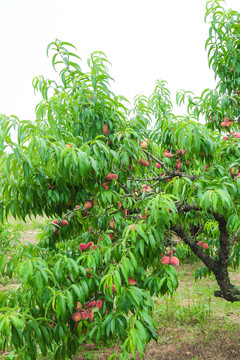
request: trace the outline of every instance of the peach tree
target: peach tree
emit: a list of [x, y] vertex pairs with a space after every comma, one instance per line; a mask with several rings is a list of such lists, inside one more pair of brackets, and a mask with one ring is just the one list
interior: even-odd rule
[[[220, 289], [214, 295], [232, 301], [240, 301], [240, 289], [229, 282], [228, 267], [239, 267], [240, 193], [240, 145], [239, 120], [240, 83], [239, 40], [240, 30], [239, 13], [223, 9], [220, 1], [208, 1], [206, 19], [210, 24], [209, 37], [206, 43], [210, 66], [214, 71], [218, 82], [215, 90], [206, 89], [200, 96], [195, 96], [189, 91], [179, 90], [176, 98], [178, 106], [187, 101], [187, 115], [174, 116], [171, 97], [165, 81], [158, 81], [151, 96], [136, 96], [133, 109], [128, 111], [126, 98], [113, 94], [110, 85], [112, 80], [108, 71], [109, 62], [103, 52], [94, 52], [88, 60], [89, 72], [83, 72], [79, 64], [79, 59], [72, 44], [56, 40], [48, 46], [47, 53], [52, 55], [53, 68], [59, 71], [60, 83], [37, 76], [33, 81], [34, 90], [42, 93], [42, 101], [36, 106], [36, 121], [21, 121], [16, 117], [0, 116], [1, 183], [0, 220], [4, 223], [10, 214], [25, 221], [27, 217], [46, 216], [46, 224], [37, 244], [21, 244], [10, 248], [0, 258], [0, 269], [2, 276], [17, 277], [22, 281], [17, 291], [7, 290], [0, 294], [0, 350], [10, 347], [16, 348], [16, 359], [36, 359], [39, 352], [44, 356], [51, 353], [57, 359], [72, 358], [82, 344], [90, 340], [97, 344], [113, 339], [119, 343], [119, 359], [127, 359], [138, 351], [143, 358], [146, 344], [152, 339], [158, 340], [153, 321], [153, 296], [172, 294], [178, 287], [177, 266], [185, 248], [194, 253], [204, 264], [195, 276], [200, 277], [213, 273]], [[115, 352], [109, 359], [117, 358]]]

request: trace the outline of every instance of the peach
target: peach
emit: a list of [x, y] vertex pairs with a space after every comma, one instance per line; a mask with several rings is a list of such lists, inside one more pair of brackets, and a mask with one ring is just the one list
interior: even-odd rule
[[179, 259], [177, 257], [173, 256], [170, 258], [170, 264], [174, 266], [178, 266], [179, 264]]
[[129, 224], [129, 229], [131, 230], [135, 230], [136, 232], [136, 225], [135, 224], [131, 224], [130, 226]]
[[89, 232], [92, 233], [93, 233], [93, 227], [91, 225], [89, 228]]
[[102, 300], [98, 300], [96, 304], [96, 306], [99, 310], [100, 308], [101, 310], [102, 306], [103, 301]]
[[85, 209], [87, 210], [91, 209], [92, 205], [93, 204], [89, 201], [86, 201], [84, 205]]
[[141, 164], [139, 165], [143, 164], [143, 159], [141, 157], [140, 160], [139, 159], [138, 164]]
[[81, 302], [77, 302], [76, 308], [77, 310], [81, 310], [82, 309], [82, 305]]
[[69, 224], [67, 220], [64, 219], [62, 222], [62, 225], [65, 226]]
[[80, 206], [78, 205], [76, 205], [75, 209], [78, 210], [80, 209]]
[[[88, 268], [84, 269], [86, 270], [86, 273], [87, 277], [92, 277], [92, 274], [90, 273]], [[92, 271], [92, 268], [89, 270]]]
[[200, 246], [203, 246], [203, 241], [199, 241], [197, 244]]
[[76, 322], [80, 321], [82, 317], [80, 313], [79, 312], [75, 312], [72, 317], [73, 321], [77, 321]]
[[118, 203], [118, 208], [121, 208], [122, 204], [119, 200]]
[[87, 311], [85, 311], [81, 313], [81, 316], [83, 320], [87, 320], [89, 316], [89, 315]]
[[112, 174], [112, 178], [116, 180], [118, 179], [118, 175], [116, 174]]
[[89, 310], [91, 311], [88, 311], [88, 317], [92, 323], [94, 317], [94, 313], [93, 310]]
[[103, 187], [106, 191], [108, 189], [107, 182], [106, 182], [102, 184]]
[[91, 249], [90, 248], [94, 246], [94, 242], [90, 241], [92, 242], [88, 242], [87, 247], [87, 248]]
[[159, 169], [161, 166], [159, 163], [156, 163], [156, 167]]
[[53, 232], [57, 235], [58, 235], [58, 228], [56, 228], [57, 229]]
[[169, 256], [163, 256], [161, 260], [161, 263], [166, 265], [169, 264], [170, 259]]
[[140, 143], [141, 148], [146, 149], [148, 145], [148, 144], [145, 140]]
[[208, 248], [208, 244], [204, 243], [203, 244], [203, 248], [206, 249]]
[[81, 243], [79, 247], [80, 250], [83, 251], [87, 250], [88, 247], [86, 243]]
[[56, 219], [51, 222], [54, 224], [58, 224], [58, 219], [57, 221]]
[[113, 240], [114, 239], [114, 235], [113, 234], [109, 234], [110, 239]]
[[133, 286], [137, 284], [137, 281], [136, 281], [130, 277], [129, 276], [129, 281], [128, 279], [129, 285], [131, 285]]
[[112, 180], [112, 174], [110, 173], [108, 173], [106, 177], [107, 182], [108, 181]]
[[103, 127], [103, 132], [106, 136], [109, 132], [108, 129], [108, 125], [106, 124], [104, 124]]
[[143, 163], [144, 168], [145, 167], [149, 166], [149, 162], [147, 161]]

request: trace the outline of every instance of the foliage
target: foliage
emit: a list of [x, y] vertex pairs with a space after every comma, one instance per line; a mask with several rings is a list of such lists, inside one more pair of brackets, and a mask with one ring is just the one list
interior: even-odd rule
[[[7, 146], [13, 151], [1, 160], [1, 189], [0, 218], [3, 223], [10, 214], [23, 220], [28, 216], [46, 215], [49, 220], [37, 245], [23, 245], [13, 249], [9, 262], [6, 254], [0, 258], [0, 268], [3, 276], [6, 270], [9, 277], [16, 275], [21, 279], [21, 287], [16, 291], [6, 291], [0, 295], [0, 349], [4, 350], [9, 344], [15, 348], [17, 357], [24, 360], [36, 359], [39, 349], [44, 357], [51, 351], [56, 359], [71, 358], [83, 342], [90, 340], [97, 344], [102, 340], [117, 338], [121, 345], [120, 359], [129, 359], [130, 353], [135, 357], [136, 349], [143, 358], [146, 344], [157, 337], [152, 317], [153, 308], [152, 295], [172, 294], [178, 288], [177, 258], [173, 256], [175, 249], [180, 258], [182, 249], [179, 245], [182, 241], [206, 266], [198, 276], [213, 273], [221, 290], [215, 294], [231, 301], [240, 301], [239, 291], [230, 283], [227, 270], [228, 265], [239, 266], [239, 235], [240, 223], [239, 204], [240, 182], [238, 178], [240, 150], [239, 146], [237, 93], [238, 89], [238, 12], [224, 12], [218, 1], [207, 3], [206, 19], [210, 19], [210, 34], [206, 44], [209, 49], [209, 64], [220, 79], [215, 91], [205, 90], [199, 99], [182, 90], [176, 94], [179, 105], [188, 98], [188, 113], [177, 117], [172, 113], [172, 101], [165, 81], [158, 81], [151, 97], [136, 96], [133, 110], [129, 111], [126, 106], [127, 100], [122, 96], [117, 96], [109, 89], [112, 79], [108, 72], [109, 62], [103, 52], [94, 52], [88, 60], [89, 72], [83, 73], [78, 62], [79, 58], [72, 44], [57, 40], [48, 45], [47, 53], [52, 53], [52, 66], [59, 71], [60, 83], [38, 76], [33, 81], [34, 90], [42, 92], [42, 100], [36, 108], [36, 122], [21, 121], [16, 117], [0, 116], [0, 149], [3, 154]], [[221, 131], [233, 130], [230, 136], [221, 140]], [[210, 118], [204, 124], [199, 121], [201, 113]], [[17, 141], [11, 139], [12, 128], [17, 132]], [[225, 60], [226, 72], [223, 63], [225, 53], [232, 55]]]

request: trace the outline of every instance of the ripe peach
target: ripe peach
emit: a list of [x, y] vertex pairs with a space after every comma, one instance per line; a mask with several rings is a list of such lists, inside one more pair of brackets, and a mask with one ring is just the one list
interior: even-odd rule
[[121, 208], [122, 204], [119, 200], [118, 203], [118, 208]]
[[76, 308], [77, 310], [81, 310], [82, 309], [82, 305], [81, 302], [77, 302]]
[[110, 222], [110, 225], [113, 229], [114, 227], [114, 220], [113, 218]]
[[54, 224], [58, 224], [58, 219], [57, 221], [56, 219], [51, 222]]
[[76, 322], [80, 321], [82, 317], [80, 313], [79, 312], [75, 312], [72, 317], [73, 321], [77, 321]]
[[80, 209], [80, 206], [78, 205], [76, 205], [75, 209], [78, 210]]
[[143, 159], [141, 157], [140, 160], [139, 159], [138, 164], [141, 164], [139, 165], [143, 164]]
[[170, 259], [169, 256], [163, 256], [161, 260], [161, 263], [166, 265], [169, 264]]
[[121, 209], [121, 210], [125, 215], [126, 217], [127, 215], [127, 209]]
[[88, 242], [87, 247], [87, 248], [91, 249], [90, 248], [94, 246], [94, 242], [90, 241], [92, 242]]
[[234, 72], [234, 67], [232, 67], [231, 70], [231, 72]]
[[197, 244], [200, 246], [203, 246], [203, 241], [199, 241]]
[[69, 224], [67, 220], [64, 219], [62, 222], [62, 225], [65, 226]]
[[103, 187], [106, 191], [108, 189], [107, 182], [106, 182], [102, 184]]
[[113, 293], [117, 291], [116, 290], [114, 283], [112, 286], [112, 291]]
[[133, 286], [137, 284], [137, 281], [136, 281], [130, 277], [129, 278], [129, 285], [132, 285]]
[[80, 250], [83, 251], [87, 250], [88, 247], [86, 243], [81, 243], [79, 247]]
[[103, 301], [102, 300], [98, 300], [96, 304], [96, 306], [99, 310], [100, 308], [101, 310], [102, 306]]
[[[84, 269], [86, 270], [86, 273], [87, 277], [92, 277], [92, 274], [90, 273], [88, 268]], [[89, 270], [92, 271], [92, 268]]]
[[147, 161], [143, 163], [144, 168], [145, 167], [149, 166], [149, 162]]
[[104, 124], [103, 127], [103, 132], [106, 136], [109, 132], [108, 129], [108, 125], [106, 124]]
[[58, 228], [56, 228], [54, 232], [57, 236], [58, 234]]
[[156, 163], [156, 167], [159, 169], [161, 166], [159, 163]]
[[81, 316], [83, 320], [87, 320], [89, 316], [89, 315], [87, 311], [85, 311], [81, 313]]
[[112, 174], [110, 173], [108, 173], [106, 177], [107, 182], [108, 181], [112, 180]]
[[148, 145], [149, 144], [145, 141], [142, 141], [140, 144], [141, 148], [146, 149]]
[[89, 310], [91, 311], [88, 311], [88, 317], [92, 323], [94, 317], [94, 313], [93, 310]]
[[170, 258], [170, 264], [174, 266], [178, 266], [179, 264], [179, 259], [177, 257], [173, 256]]
[[114, 235], [113, 234], [109, 234], [110, 239], [113, 240], [114, 239]]
[[203, 248], [206, 249], [208, 248], [208, 244], [204, 243], [203, 244]]
[[112, 178], [116, 180], [118, 179], [118, 175], [116, 174], [112, 174]]
[[84, 205], [85, 209], [88, 210], [92, 208], [92, 203], [90, 201], [86, 201]]

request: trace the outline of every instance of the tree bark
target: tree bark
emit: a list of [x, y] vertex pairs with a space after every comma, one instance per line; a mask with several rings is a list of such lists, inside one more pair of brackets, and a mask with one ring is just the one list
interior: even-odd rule
[[185, 244], [187, 244], [203, 263], [207, 267], [211, 270], [215, 277], [221, 290], [213, 292], [216, 297], [221, 297], [228, 301], [234, 302], [236, 301], [240, 301], [240, 287], [237, 287], [231, 284], [229, 277], [228, 271], [229, 249], [229, 235], [226, 229], [226, 222], [225, 217], [221, 216], [216, 218], [219, 223], [219, 228], [220, 234], [219, 241], [220, 245], [219, 256], [219, 260], [212, 259], [212, 257], [205, 253], [189, 233], [182, 227], [180, 223], [171, 227], [171, 228]]

